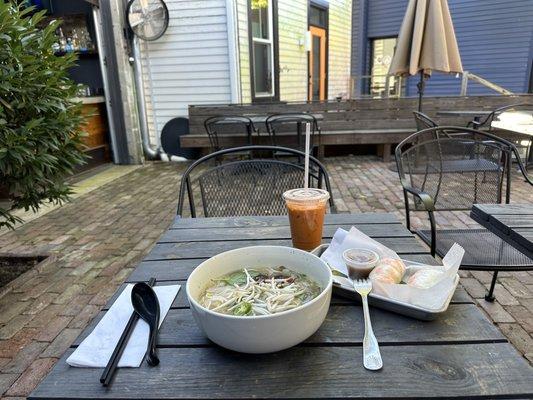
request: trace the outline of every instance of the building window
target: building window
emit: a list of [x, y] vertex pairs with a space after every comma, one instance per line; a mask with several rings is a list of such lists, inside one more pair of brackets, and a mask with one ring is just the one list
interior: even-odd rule
[[309, 9], [309, 25], [316, 26], [324, 28], [327, 28], [327, 16], [328, 12], [326, 8], [322, 8], [312, 4]]
[[401, 89], [401, 81], [396, 77], [392, 76], [388, 77], [388, 73], [393, 56], [397, 40], [396, 36], [391, 38], [376, 38], [371, 40], [370, 82], [369, 93], [372, 97], [377, 97], [398, 96]]
[[276, 96], [275, 74], [274, 17], [273, 0], [249, 0], [251, 27], [251, 44], [252, 84], [252, 94], [254, 99], [268, 98], [272, 98]]

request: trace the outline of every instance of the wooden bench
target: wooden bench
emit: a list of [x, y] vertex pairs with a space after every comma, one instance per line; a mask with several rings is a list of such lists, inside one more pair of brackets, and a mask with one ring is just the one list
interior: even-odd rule
[[[378, 153], [382, 154], [385, 161], [389, 161], [392, 145], [397, 144], [416, 130], [412, 112], [417, 109], [418, 100], [414, 98], [404, 98], [400, 99], [358, 99], [339, 101], [288, 103], [238, 104], [218, 105], [189, 105], [190, 133], [180, 137], [181, 146], [208, 149], [210, 145], [203, 123], [208, 117], [224, 115], [237, 115], [254, 116], [293, 112], [320, 113], [323, 117], [319, 123], [322, 133], [319, 144], [315, 139], [315, 145], [319, 147], [319, 156], [323, 155], [325, 146], [338, 145], [362, 145], [373, 144], [378, 145]], [[492, 110], [501, 106], [514, 103], [533, 102], [533, 95], [498, 96], [450, 97], [429, 97], [424, 99], [424, 112], [443, 125], [465, 126], [469, 118], [446, 117], [442, 118], [435, 116], [439, 110], [471, 109]], [[220, 146], [231, 147], [247, 144], [245, 133], [232, 132], [230, 127], [219, 138]], [[297, 142], [295, 132], [281, 132], [277, 134], [276, 143], [282, 146], [294, 146]], [[272, 144], [266, 132], [266, 127], [262, 124], [259, 135], [253, 138], [254, 144]]]

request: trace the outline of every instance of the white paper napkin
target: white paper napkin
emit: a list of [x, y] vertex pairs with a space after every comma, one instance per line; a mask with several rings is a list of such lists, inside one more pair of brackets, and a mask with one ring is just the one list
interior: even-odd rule
[[[76, 367], [105, 367], [109, 360], [128, 322], [133, 311], [133, 307], [131, 303], [131, 292], [134, 285], [129, 283], [91, 333], [70, 356], [66, 361], [69, 365]], [[149, 325], [143, 320], [139, 319], [118, 364], [118, 367], [139, 367], [147, 350], [149, 335]], [[160, 327], [172, 304], [180, 289], [180, 285], [155, 286], [154, 288], [160, 304]]]

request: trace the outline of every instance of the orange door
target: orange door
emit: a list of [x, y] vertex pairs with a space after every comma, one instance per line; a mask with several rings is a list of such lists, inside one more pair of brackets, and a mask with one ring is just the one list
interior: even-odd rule
[[309, 96], [309, 100], [326, 100], [326, 30], [315, 26], [310, 26], [311, 38], [311, 46], [309, 54]]

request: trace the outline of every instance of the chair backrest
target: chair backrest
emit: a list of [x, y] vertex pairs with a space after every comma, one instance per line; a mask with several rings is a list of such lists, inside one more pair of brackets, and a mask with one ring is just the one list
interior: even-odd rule
[[528, 119], [527, 123], [530, 123], [530, 120], [533, 119], [533, 104], [520, 103], [499, 108], [493, 112], [492, 120], [491, 118], [490, 123], [490, 131], [494, 130], [492, 124], [493, 122], [498, 121], [502, 121], [504, 117], [510, 114], [514, 118], [519, 116], [516, 114], [523, 114], [520, 116]]
[[476, 122], [472, 125], [477, 129], [486, 129], [490, 131], [492, 130], [492, 122], [498, 120], [499, 116], [505, 112], [509, 112], [526, 110], [533, 114], [533, 104], [525, 103], [516, 103], [518, 104], [513, 104], [501, 107], [496, 109], [486, 116], [485, 118], [478, 122]]
[[[259, 215], [283, 215], [287, 213], [282, 194], [287, 190], [303, 186], [304, 176], [303, 164], [290, 161], [296, 157], [303, 158], [305, 154], [297, 150], [282, 147], [270, 146], [247, 146], [222, 150], [208, 155], [196, 161], [185, 172], [181, 181], [177, 211], [177, 215], [182, 215], [186, 196], [189, 202], [190, 211], [193, 218], [197, 216], [196, 208], [201, 208], [205, 217], [240, 216]], [[334, 212], [334, 203], [331, 191], [329, 177], [325, 168], [317, 159], [310, 156], [310, 168], [309, 187], [324, 188], [330, 192], [329, 209]], [[211, 160], [234, 154], [247, 154], [275, 154], [276, 157], [253, 158], [227, 162], [212, 166]]]
[[429, 194], [435, 203], [435, 210], [469, 210], [474, 203], [501, 203], [504, 181], [506, 185], [506, 194], [510, 192], [510, 154], [514, 146], [507, 141], [485, 132], [461, 127], [440, 126], [423, 130], [415, 133], [404, 140], [396, 147], [396, 160], [402, 185]]
[[216, 151], [221, 150], [221, 147], [219, 137], [224, 135], [225, 132], [234, 134], [237, 129], [248, 136], [249, 145], [251, 142], [251, 135], [256, 129], [253, 122], [249, 117], [241, 116], [215, 116], [209, 118], [204, 121], [204, 126], [209, 138], [211, 147], [211, 151]]
[[[320, 134], [320, 130], [317, 119], [312, 114], [304, 113], [283, 113], [281, 114], [273, 114], [267, 117], [265, 124], [273, 145], [277, 145], [277, 137], [279, 134], [288, 133], [298, 134], [298, 129], [300, 129], [299, 133], [303, 136], [305, 133], [305, 124], [310, 122], [311, 134], [312, 139], [316, 133]], [[304, 143], [300, 143], [301, 150], [304, 148]]]
[[417, 129], [417, 130], [421, 130], [429, 128], [437, 127], [438, 125], [435, 121], [425, 114], [417, 111], [413, 111], [414, 116]]

